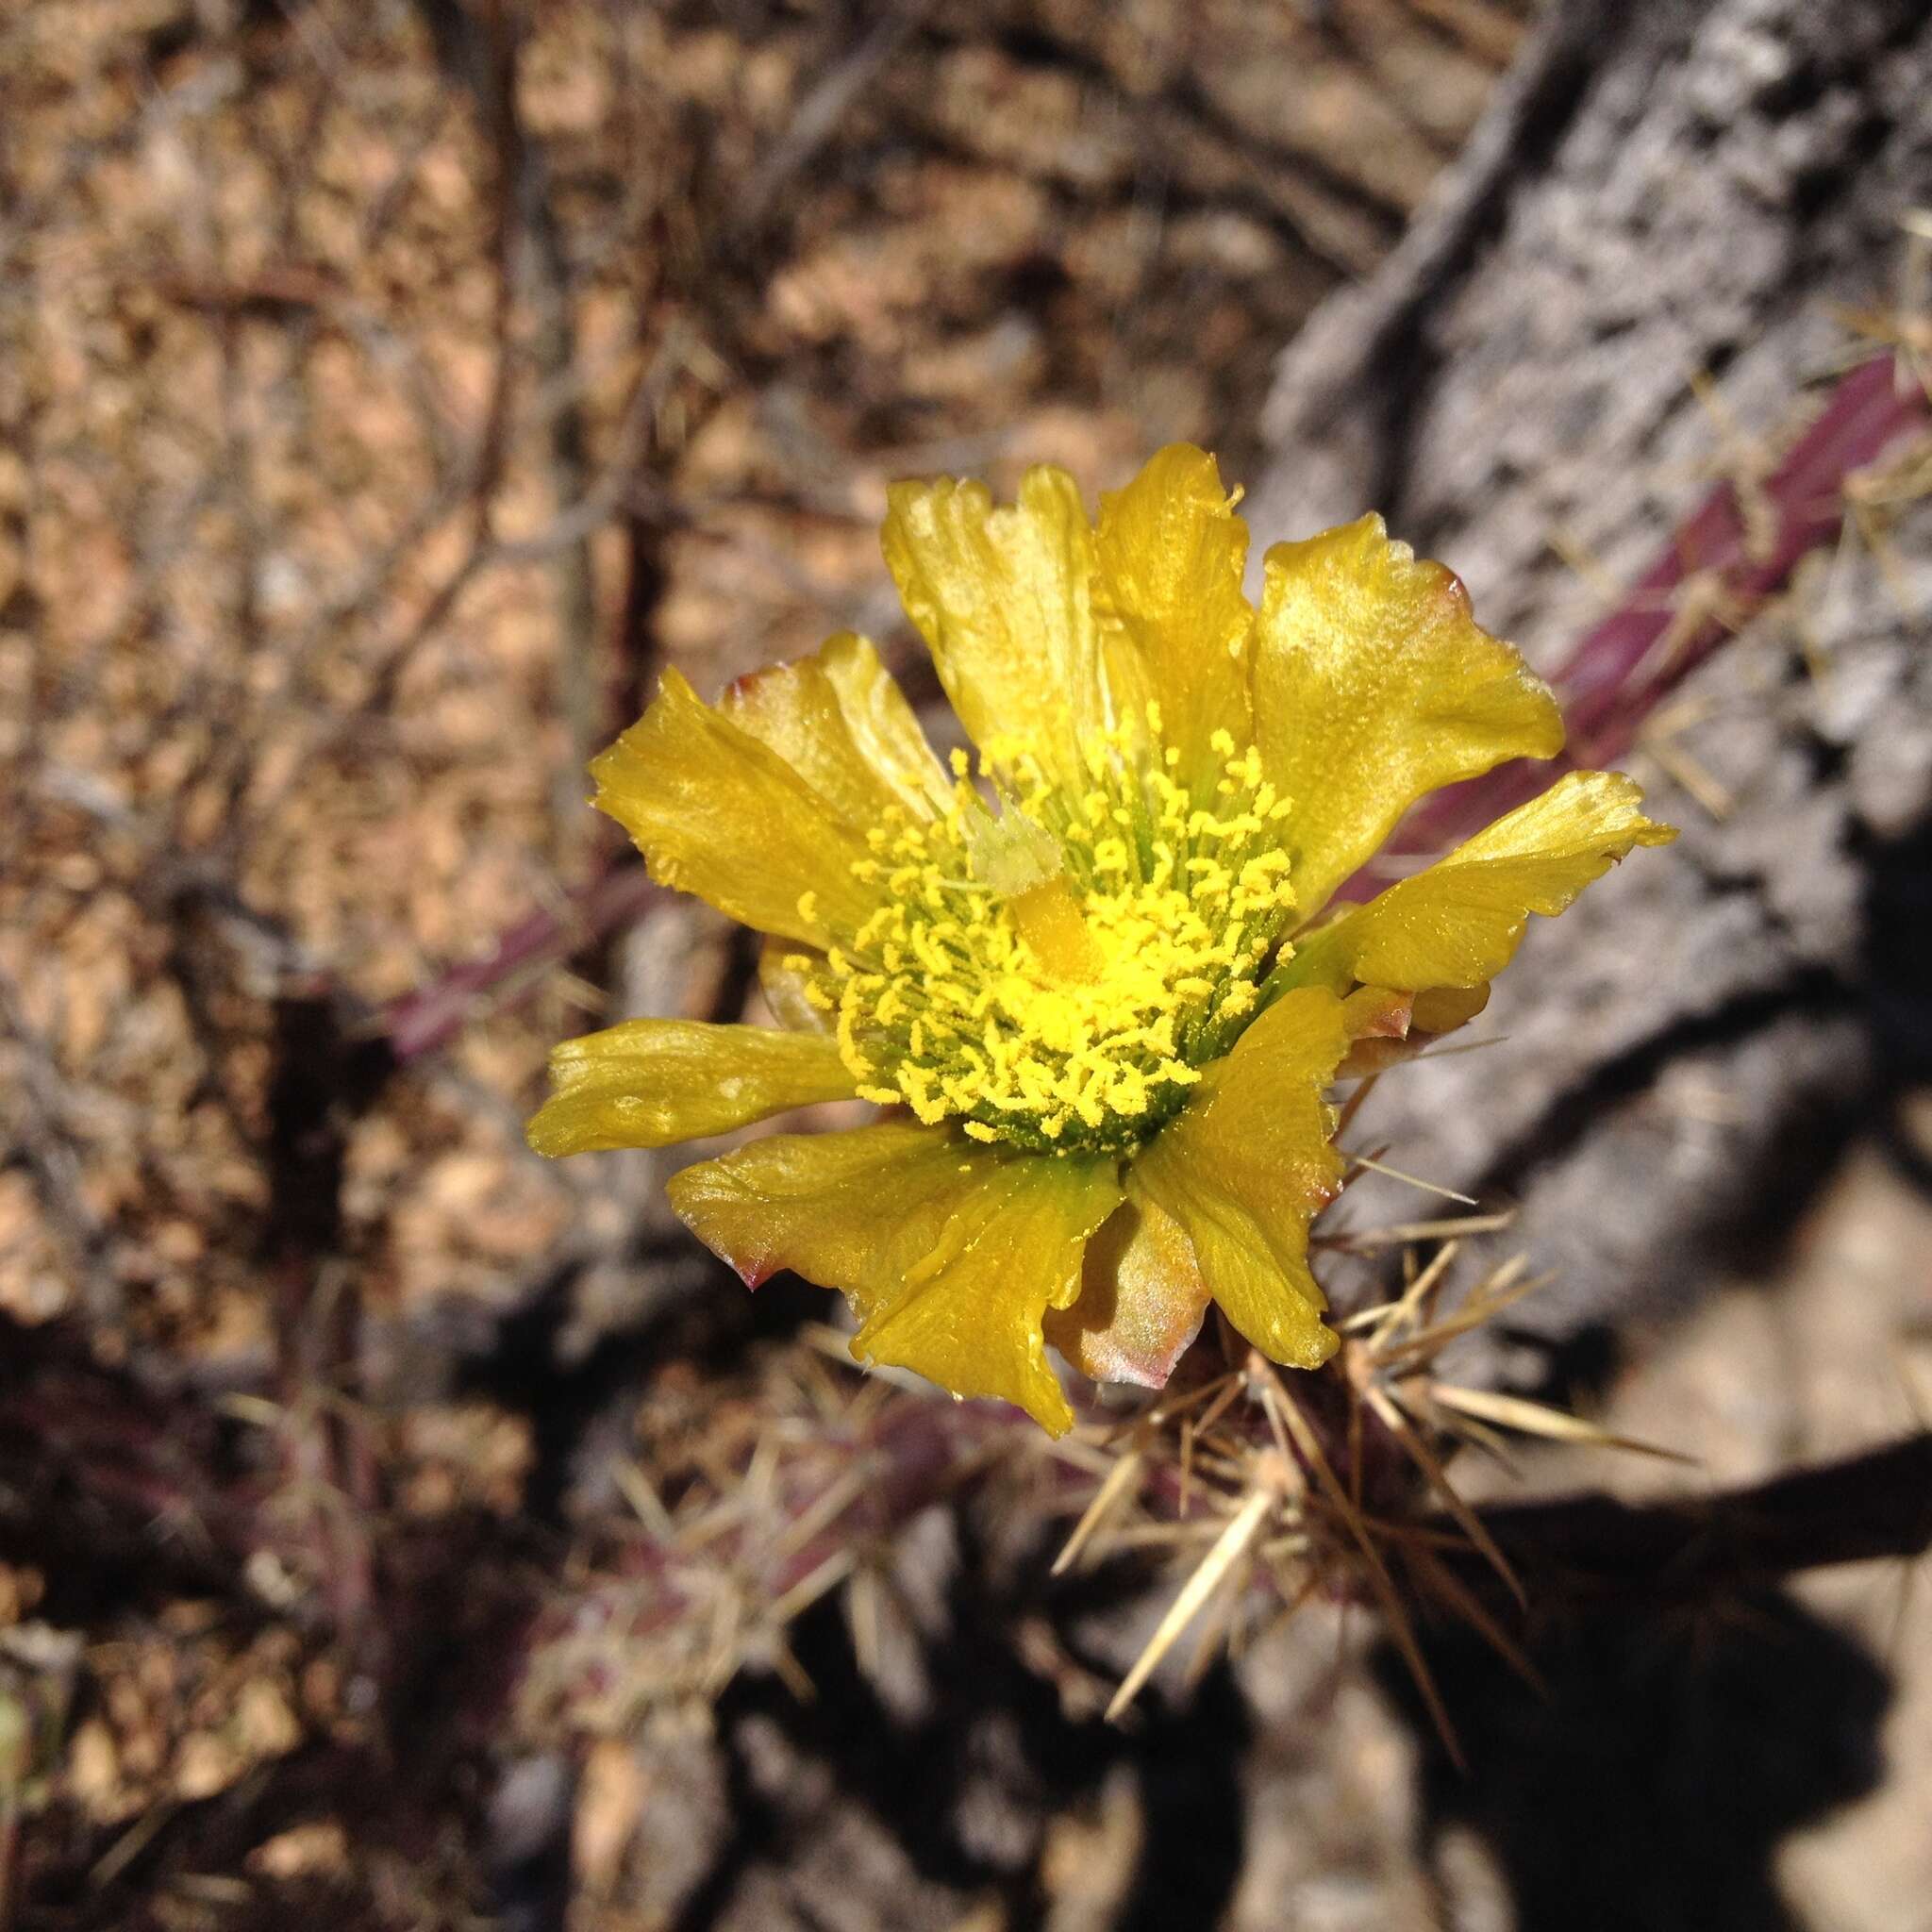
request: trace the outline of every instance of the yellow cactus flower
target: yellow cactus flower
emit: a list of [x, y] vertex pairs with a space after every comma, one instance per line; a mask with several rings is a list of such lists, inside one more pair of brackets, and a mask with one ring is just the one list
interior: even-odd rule
[[1073, 1421], [1047, 1344], [1091, 1376], [1160, 1385], [1212, 1302], [1274, 1361], [1313, 1369], [1337, 1346], [1307, 1258], [1309, 1224], [1340, 1184], [1329, 1085], [1395, 1041], [1441, 1032], [1474, 1014], [1535, 912], [1554, 915], [1631, 847], [1669, 841], [1623, 775], [1574, 772], [1428, 869], [1333, 917], [1330, 901], [1420, 796], [1518, 757], [1552, 758], [1564, 741], [1557, 704], [1514, 651], [1475, 625], [1460, 581], [1391, 539], [1376, 515], [1267, 552], [1258, 611], [1242, 593], [1248, 535], [1208, 454], [1166, 448], [1091, 519], [1065, 472], [1034, 468], [1004, 508], [976, 482], [899, 483], [882, 530], [885, 558], [978, 758], [940, 762], [869, 641], [841, 634], [811, 657], [742, 678], [710, 707], [674, 671], [640, 722], [593, 763], [598, 805], [628, 830], [656, 875], [767, 935], [760, 976], [778, 1029], [641, 1018], [561, 1046], [529, 1140], [544, 1155], [667, 1143], [729, 1130], [807, 1103], [857, 1096], [887, 1110], [875, 1124], [819, 1136], [772, 1135], [685, 1170], [670, 1185], [680, 1218], [753, 1286], [783, 1268], [846, 1294], [858, 1320], [855, 1357], [909, 1368], [959, 1395], [1004, 1397], [1057, 1434]]

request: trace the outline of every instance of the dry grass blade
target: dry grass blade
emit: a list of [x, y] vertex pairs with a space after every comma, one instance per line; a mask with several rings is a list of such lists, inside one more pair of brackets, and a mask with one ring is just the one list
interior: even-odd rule
[[832, 1554], [773, 1603], [768, 1614], [773, 1626], [781, 1627], [846, 1578], [853, 1571], [858, 1557], [852, 1550], [841, 1548]]
[[1191, 1523], [1144, 1522], [1123, 1526], [1110, 1538], [1110, 1547], [1117, 1552], [1154, 1549], [1171, 1552], [1184, 1545], [1198, 1546], [1208, 1541], [1216, 1532], [1212, 1522], [1203, 1520]]
[[1519, 1256], [1476, 1289], [1462, 1307], [1401, 1343], [1391, 1346], [1381, 1358], [1385, 1367], [1432, 1357], [1456, 1337], [1484, 1325], [1507, 1307], [1554, 1281], [1554, 1273], [1516, 1280], [1510, 1278], [1521, 1271], [1525, 1257]]
[[842, 1603], [857, 1665], [868, 1682], [877, 1685], [881, 1677], [882, 1640], [881, 1578], [876, 1565], [869, 1562], [859, 1564], [852, 1574]]
[[1381, 1078], [1380, 1073], [1370, 1074], [1362, 1080], [1341, 1108], [1335, 1130], [1336, 1137], [1345, 1133]]
[[1250, 1551], [1245, 1558], [1231, 1569], [1209, 1602], [1193, 1646], [1181, 1674], [1182, 1686], [1191, 1693], [1196, 1690], [1217, 1658], [1224, 1653], [1231, 1660], [1240, 1656], [1252, 1633], [1246, 1614], [1246, 1587], [1255, 1560], [1265, 1560], [1266, 1541]]
[[1152, 1429], [1182, 1417], [1204, 1404], [1211, 1404], [1203, 1416], [1203, 1426], [1212, 1422], [1241, 1391], [1241, 1376], [1230, 1372], [1214, 1377], [1183, 1394], [1165, 1394], [1136, 1425]]
[[873, 1472], [863, 1460], [845, 1472], [787, 1526], [773, 1547], [781, 1556], [802, 1548], [831, 1524], [870, 1487], [874, 1479]]
[[1144, 1452], [1136, 1446], [1123, 1455], [1105, 1477], [1052, 1566], [1051, 1574], [1058, 1576], [1069, 1570], [1104, 1522], [1115, 1504], [1135, 1481], [1145, 1462]]
[[1378, 1518], [1363, 1512], [1364, 1524], [1384, 1542], [1404, 1549], [1419, 1546], [1461, 1557], [1467, 1552], [1468, 1540], [1458, 1529], [1435, 1526], [1427, 1523]]
[[1161, 1659], [1232, 1568], [1245, 1555], [1281, 1498], [1273, 1489], [1259, 1488], [1250, 1494], [1184, 1586], [1107, 1707], [1106, 1720], [1115, 1722], [1133, 1701]]
[[1434, 1418], [1446, 1434], [1490, 1457], [1512, 1478], [1520, 1480], [1523, 1474], [1521, 1463], [1510, 1454], [1511, 1441], [1501, 1432], [1471, 1417], [1453, 1413], [1445, 1413]]
[[613, 1461], [612, 1474], [616, 1485], [646, 1530], [657, 1542], [668, 1545], [675, 1540], [676, 1527], [671, 1515], [641, 1465], [634, 1458], [623, 1457]]
[[1479, 1519], [1451, 1485], [1441, 1464], [1387, 1391], [1371, 1384], [1362, 1392], [1365, 1401], [1419, 1468], [1447, 1510], [1524, 1608], [1528, 1609], [1528, 1599], [1519, 1578]]
[[1491, 1051], [1510, 1043], [1513, 1036], [1506, 1034], [1495, 1034], [1480, 1040], [1449, 1044], [1433, 1046], [1415, 1056], [1410, 1064], [1415, 1064]]
[[780, 1636], [771, 1642], [768, 1661], [772, 1669], [798, 1703], [809, 1705], [816, 1702], [818, 1693], [815, 1684], [787, 1641]]
[[1480, 1205], [1475, 1198], [1390, 1165], [1374, 1157], [1360, 1154], [1353, 1154], [1346, 1157], [1355, 1168], [1368, 1170], [1423, 1191], [1474, 1208]]
[[1289, 1571], [1285, 1563], [1277, 1561], [1271, 1565], [1274, 1581], [1283, 1600], [1281, 1607], [1270, 1620], [1264, 1631], [1264, 1636], [1285, 1629], [1293, 1619], [1329, 1583], [1331, 1574], [1324, 1561], [1317, 1557], [1297, 1575]]
[[1721, 822], [1730, 817], [1736, 808], [1735, 795], [1690, 751], [1664, 733], [1645, 732], [1639, 741], [1639, 749], [1655, 760], [1664, 773], [1694, 800], [1712, 820]]
[[1526, 1654], [1426, 1546], [1415, 1545], [1407, 1550], [1407, 1561], [1419, 1583], [1476, 1631], [1512, 1672], [1540, 1695], [1547, 1695], [1547, 1685]]
[[1366, 1520], [1349, 1499], [1305, 1416], [1271, 1368], [1267, 1370], [1270, 1397], [1278, 1403], [1298, 1452], [1342, 1519], [1364, 1559], [1372, 1586], [1382, 1607], [1393, 1641], [1401, 1651], [1449, 1757], [1459, 1770], [1465, 1766], [1455, 1729], [1387, 1569], [1369, 1534]]
[[1361, 1310], [1339, 1324], [1345, 1332], [1373, 1327], [1372, 1344], [1379, 1350], [1385, 1337], [1414, 1319], [1460, 1250], [1460, 1241], [1448, 1241], [1397, 1300]]
[[1039, 1452], [1041, 1458], [1103, 1480], [1114, 1467], [1118, 1458], [1108, 1444], [1117, 1437], [1100, 1441], [1091, 1440], [1084, 1431], [1077, 1430], [1062, 1438], [1030, 1445]]
[[1496, 1392], [1431, 1382], [1427, 1387], [1431, 1401], [1479, 1420], [1551, 1440], [1622, 1449], [1695, 1467], [1697, 1458], [1662, 1446], [1610, 1432], [1591, 1422], [1528, 1399]]

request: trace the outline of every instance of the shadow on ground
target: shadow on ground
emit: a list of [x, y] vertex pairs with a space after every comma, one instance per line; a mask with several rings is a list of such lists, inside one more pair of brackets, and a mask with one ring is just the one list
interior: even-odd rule
[[1877, 1788], [1883, 1770], [1877, 1732], [1892, 1693], [1889, 1676], [1864, 1650], [1781, 1594], [1768, 1593], [1680, 1619], [1616, 1610], [1546, 1630], [1529, 1650], [1546, 1688], [1533, 1690], [1472, 1632], [1438, 1631], [1428, 1650], [1468, 1763], [1459, 1773], [1434, 1730], [1399, 1657], [1384, 1645], [1375, 1674], [1423, 1743], [1424, 1835], [1431, 1844], [1455, 1825], [1472, 1829], [1489, 1848], [1513, 1896], [1518, 1932], [1798, 1932], [1775, 1884], [1774, 1856], [1787, 1835]]

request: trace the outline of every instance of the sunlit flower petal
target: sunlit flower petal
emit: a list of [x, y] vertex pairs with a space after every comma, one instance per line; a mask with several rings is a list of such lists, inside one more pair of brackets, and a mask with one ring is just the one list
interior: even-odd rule
[[1290, 797], [1298, 918], [1312, 919], [1344, 879], [1373, 855], [1408, 807], [1424, 794], [1517, 757], [1551, 758], [1563, 746], [1563, 727], [1555, 701], [1514, 651], [1475, 625], [1465, 589], [1452, 573], [1390, 540], [1380, 516], [1371, 515], [1304, 541], [1276, 544], [1266, 553], [1264, 595], [1256, 634], [1254, 681], [1257, 737], [1267, 773]]
[[973, 741], [999, 763], [1013, 764], [1020, 750], [1030, 751], [1058, 782], [1077, 785], [1084, 771], [1084, 739], [1107, 724], [1094, 594], [1094, 540], [1077, 488], [1065, 471], [1042, 465], [1024, 474], [1016, 506], [996, 508], [982, 484], [945, 478], [893, 485], [881, 538], [885, 555], [908, 614], [930, 648], [945, 692]]
[[1044, 1356], [1043, 1315], [1077, 1292], [1084, 1242], [1121, 1199], [1114, 1161], [1039, 1158], [1009, 1149], [977, 1145], [948, 1131], [889, 1124], [824, 1137], [774, 1136], [685, 1171], [671, 1183], [672, 1204], [686, 1224], [754, 1285], [782, 1267], [845, 1292], [862, 1324], [851, 1346], [856, 1358], [908, 1368], [962, 1395], [999, 1397], [1018, 1405], [1056, 1435], [1071, 1425], [1072, 1414]]
[[1557, 916], [1590, 884], [1636, 846], [1665, 844], [1676, 834], [1641, 814], [1640, 787], [1619, 773], [1572, 773], [1425, 870], [1307, 938], [1280, 973], [1281, 984], [1366, 985], [1411, 990], [1479, 988], [1513, 958], [1530, 913]]
[[1126, 652], [1113, 654], [1116, 712], [1140, 717], [1149, 697], [1158, 707], [1160, 738], [1179, 753], [1175, 767], [1187, 782], [1211, 790], [1223, 761], [1212, 741], [1222, 732], [1244, 748], [1251, 739], [1248, 645], [1255, 616], [1241, 590], [1249, 539], [1210, 455], [1191, 445], [1177, 443], [1158, 452], [1124, 491], [1103, 494], [1096, 538], [1100, 566], [1112, 613], [1124, 630]]
[[1046, 1314], [1045, 1338], [1072, 1365], [1093, 1380], [1161, 1388], [1199, 1329], [1212, 1296], [1191, 1245], [1178, 1223], [1148, 1198], [1124, 1203], [1087, 1244], [1080, 1293], [1070, 1307]]
[[951, 801], [951, 785], [903, 694], [867, 640], [843, 632], [810, 656], [756, 672], [731, 685], [718, 708], [726, 718], [771, 748], [846, 819], [861, 827], [875, 824], [886, 808], [897, 803], [924, 819], [944, 812]]
[[670, 670], [643, 717], [591, 765], [598, 789], [595, 804], [625, 827], [662, 883], [691, 892], [753, 927], [823, 945], [836, 932], [856, 930], [877, 906], [878, 896], [851, 869], [869, 856], [862, 833], [773, 749], [700, 700], [681, 675]]
[[553, 1094], [528, 1125], [528, 1141], [538, 1153], [552, 1156], [625, 1147], [655, 1147], [727, 1131], [796, 1106], [851, 1097], [855, 1084], [832, 1040], [763, 1028], [665, 1019], [639, 1019], [559, 1044], [550, 1056]]
[[556, 1094], [530, 1125], [540, 1151], [649, 1143], [715, 1132], [804, 1101], [855, 1094], [889, 1110], [880, 1124], [815, 1139], [774, 1137], [685, 1171], [670, 1187], [678, 1214], [753, 1285], [781, 1267], [846, 1293], [859, 1320], [858, 1357], [914, 1370], [958, 1394], [1005, 1397], [1058, 1433], [1072, 1422], [1046, 1346], [1092, 1377], [1161, 1387], [1201, 1327], [1210, 1298], [1251, 1343], [1280, 1363], [1315, 1368], [1337, 1347], [1308, 1260], [1310, 1222], [1341, 1185], [1330, 1085], [1391, 1066], [1478, 1012], [1533, 911], [1555, 913], [1632, 845], [1663, 841], [1627, 779], [1574, 774], [1431, 869], [1324, 923], [1316, 915], [1420, 795], [1518, 756], [1553, 756], [1563, 737], [1554, 701], [1510, 649], [1476, 627], [1459, 582], [1390, 540], [1376, 517], [1269, 552], [1259, 617], [1241, 591], [1247, 539], [1210, 456], [1181, 444], [1105, 500], [1096, 532], [1064, 472], [1029, 471], [1015, 507], [997, 509], [977, 483], [895, 485], [882, 539], [888, 561], [979, 756], [941, 767], [869, 643], [842, 635], [811, 658], [741, 679], [713, 710], [674, 674], [643, 719], [595, 764], [602, 806], [628, 826], [660, 879], [696, 891], [765, 933], [758, 976], [777, 1031], [642, 1021], [559, 1050]]
[[789, 1030], [827, 1035], [834, 1031], [833, 1016], [810, 998], [810, 989], [827, 971], [825, 956], [816, 950], [803, 951], [793, 942], [769, 937], [761, 943], [758, 962], [758, 989], [776, 1024]]
[[[1430, 989], [1412, 993], [1361, 987], [1343, 1003], [1351, 1014], [1351, 1047], [1338, 1071], [1338, 1080], [1357, 1079], [1383, 1072], [1423, 1052], [1484, 1010], [1491, 991], [1487, 982], [1471, 989]], [[1370, 1016], [1357, 1011], [1367, 1000], [1382, 1003], [1381, 1024], [1359, 1024]]]
[[1320, 1318], [1327, 1303], [1307, 1267], [1308, 1224], [1338, 1190], [1343, 1165], [1329, 1141], [1333, 1123], [1322, 1096], [1350, 1043], [1342, 1002], [1324, 989], [1306, 988], [1285, 994], [1246, 1030], [1229, 1057], [1209, 1069], [1197, 1094], [1133, 1166], [1130, 1191], [1165, 1209], [1185, 1230], [1217, 1303], [1242, 1336], [1274, 1360], [1307, 1369], [1321, 1365], [1338, 1344]]

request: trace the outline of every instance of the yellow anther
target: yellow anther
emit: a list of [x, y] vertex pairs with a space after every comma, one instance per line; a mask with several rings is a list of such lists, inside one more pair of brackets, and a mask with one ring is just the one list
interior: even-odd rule
[[874, 830], [854, 874], [878, 893], [878, 905], [848, 944], [829, 949], [824, 966], [796, 955], [814, 1006], [836, 1014], [839, 1047], [865, 1097], [905, 1105], [928, 1124], [954, 1118], [976, 1141], [1012, 1140], [1052, 1153], [1131, 1146], [1167, 1117], [1259, 1005], [1255, 983], [1280, 942], [1290, 903], [1289, 858], [1271, 839], [1282, 801], [1260, 780], [1258, 755], [1216, 741], [1230, 791], [1204, 801], [1171, 775], [1178, 761], [1159, 741], [1158, 706], [1141, 739], [1138, 720], [1124, 720], [1084, 740], [1078, 789], [1049, 782], [1032, 750], [1013, 740], [987, 745], [981, 768], [993, 770], [1003, 807], [991, 813], [968, 783], [965, 755], [955, 757], [956, 798], [941, 821], [913, 824], [900, 811]]

